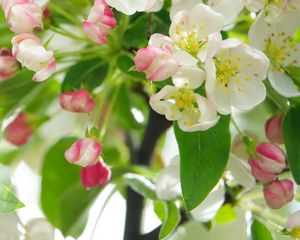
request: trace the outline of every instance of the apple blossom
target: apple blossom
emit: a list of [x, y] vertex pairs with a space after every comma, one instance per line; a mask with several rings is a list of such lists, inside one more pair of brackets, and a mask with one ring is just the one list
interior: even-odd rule
[[11, 30], [16, 33], [30, 33], [37, 29], [43, 29], [42, 15], [42, 11], [40, 7], [35, 3], [31, 1], [27, 0], [3, 0], [2, 4], [2, 8], [5, 14], [6, 18]]
[[215, 106], [218, 112], [222, 114], [227, 114], [231, 113], [231, 107], [234, 107], [240, 110], [249, 110], [264, 101], [266, 94], [266, 90], [263, 81], [266, 77], [269, 66], [269, 61], [263, 53], [252, 48], [237, 39], [228, 39], [211, 46], [212, 50], [208, 49], [207, 52], [214, 51], [215, 55], [205, 61], [205, 69], [207, 74], [206, 79], [206, 90], [207, 96]]
[[194, 89], [198, 88], [203, 83], [205, 74], [201, 69], [194, 67], [184, 67], [179, 70], [177, 74], [173, 78], [173, 83], [175, 86], [168, 85], [162, 88], [158, 93], [150, 97], [150, 104], [152, 109], [160, 114], [165, 115], [168, 120], [172, 121], [177, 120], [180, 128], [184, 131], [190, 132], [195, 131], [204, 131], [214, 126], [218, 122], [219, 118], [216, 111], [208, 99], [205, 98], [194, 92]]
[[93, 98], [92, 98], [87, 90], [78, 90], [80, 91], [68, 92], [63, 92], [60, 96], [59, 101], [60, 99], [60, 105], [62, 108], [71, 112], [82, 112], [87, 113], [85, 112], [90, 112], [94, 109], [95, 105]]
[[273, 209], [278, 209], [282, 207], [290, 202], [294, 199], [294, 184], [292, 181], [288, 180], [275, 180], [264, 187], [263, 192], [264, 193], [264, 197], [268, 206]]
[[[244, 3], [243, 0], [208, 0], [207, 3], [208, 6], [215, 11], [221, 14], [224, 18], [223, 24], [225, 25], [233, 22], [244, 7]], [[203, 2], [202, 0], [172, 0], [172, 5], [170, 11], [170, 15], [171, 19], [173, 19], [177, 12], [184, 10], [189, 11], [195, 6], [200, 3], [204, 3]]]
[[12, 51], [13, 55], [22, 65], [31, 70], [36, 72], [33, 78], [34, 81], [39, 82], [43, 81], [49, 78], [56, 68], [56, 61], [54, 57], [54, 53], [52, 51], [48, 51], [44, 48], [41, 40], [37, 37], [31, 34], [19, 34], [12, 39], [13, 48]]
[[121, 12], [127, 15], [131, 15], [137, 12], [145, 12], [143, 11], [150, 12], [154, 12], [158, 11], [162, 8], [164, 0], [125, 0], [121, 1], [117, 0], [106, 0], [107, 4]]
[[283, 144], [283, 140], [282, 127], [281, 127], [283, 119], [283, 115], [281, 114], [275, 114], [275, 115], [268, 119], [265, 124], [265, 133], [268, 139], [272, 142], [280, 144]]
[[101, 143], [92, 138], [84, 138], [77, 141], [71, 145], [69, 149], [67, 149], [65, 153], [65, 157], [70, 163], [82, 166], [82, 167], [86, 167], [91, 166], [97, 163], [99, 159], [101, 153], [102, 147]]
[[280, 20], [274, 24], [267, 24], [264, 20], [264, 15], [260, 14], [249, 30], [249, 43], [254, 47], [265, 52], [265, 53], [270, 60], [271, 65], [269, 70], [268, 77], [269, 80], [274, 89], [280, 94], [286, 97], [296, 97], [300, 96], [299, 85], [296, 81], [294, 82], [290, 69], [294, 67], [299, 68], [300, 64], [299, 51], [300, 47], [299, 43], [294, 42], [293, 38], [295, 31], [299, 28], [300, 24], [299, 12], [293, 11], [280, 18]]
[[1, 234], [0, 239], [3, 240], [15, 240], [20, 239], [20, 236], [18, 226], [18, 217], [16, 213], [17, 212], [11, 212], [7, 213], [1, 213], [0, 218], [0, 232]]
[[300, 212], [299, 210], [295, 212], [288, 217], [286, 225], [286, 229], [289, 231], [289, 235], [294, 238], [300, 238]]
[[0, 49], [0, 82], [7, 79], [12, 78], [16, 73], [19, 68], [19, 66], [17, 62], [11, 53], [11, 50], [7, 48], [4, 48]]
[[28, 222], [25, 227], [26, 231], [25, 235], [25, 239], [32, 240], [54, 240], [55, 237], [54, 232], [54, 227], [45, 219], [41, 218], [37, 218]]
[[86, 21], [83, 22], [83, 28], [86, 35], [93, 41], [99, 44], [106, 44], [107, 40], [106, 36], [110, 31], [110, 30], [116, 26], [116, 19], [115, 19], [113, 11], [108, 7], [107, 3], [103, 0], [95, 0], [94, 5], [91, 9], [88, 17]]
[[143, 48], [138, 51], [134, 59], [137, 71], [145, 73], [148, 80], [155, 81], [161, 81], [173, 76], [178, 70], [179, 66], [178, 62], [172, 55], [172, 50], [168, 46], [164, 46], [160, 48], [151, 45], [146, 48]]
[[193, 56], [197, 56], [198, 52], [205, 48], [206, 43], [208, 39], [209, 34], [217, 32], [221, 30], [223, 23], [223, 16], [220, 14], [214, 11], [209, 7], [203, 4], [198, 4], [189, 11], [184, 10], [177, 13], [172, 21], [169, 32], [171, 40], [181, 49]]
[[109, 181], [111, 177], [111, 171], [109, 167], [105, 165], [105, 164], [102, 160], [100, 161], [99, 161], [95, 164], [91, 166], [81, 168], [81, 182], [85, 189], [89, 189], [93, 188], [97, 186], [101, 186], [106, 185]]
[[30, 124], [28, 120], [28, 116], [24, 113], [22, 112], [7, 126], [5, 134], [5, 139], [11, 143], [15, 145], [20, 146], [26, 144], [30, 139], [33, 133], [33, 128]]

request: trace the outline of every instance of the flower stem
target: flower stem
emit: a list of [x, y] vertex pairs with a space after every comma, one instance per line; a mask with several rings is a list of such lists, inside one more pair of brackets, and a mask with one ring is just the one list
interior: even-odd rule
[[82, 41], [88, 41], [89, 43], [89, 40], [85, 38], [81, 37], [79, 37], [71, 33], [64, 29], [60, 28], [58, 29], [52, 26], [49, 26], [50, 30], [51, 30], [56, 33], [70, 38], [73, 39], [79, 40]]
[[246, 136], [239, 127], [233, 117], [231, 115], [231, 121], [234, 127], [241, 136], [242, 138]]
[[82, 24], [81, 21], [76, 18], [73, 18], [75, 17], [60, 7], [55, 4], [51, 1], [49, 1], [49, 7], [53, 10], [61, 15], [67, 19], [71, 22], [75, 24], [75, 25], [79, 25], [80, 26]]

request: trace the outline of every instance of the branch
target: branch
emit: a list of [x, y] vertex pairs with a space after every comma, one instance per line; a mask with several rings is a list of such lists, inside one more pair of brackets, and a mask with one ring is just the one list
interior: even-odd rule
[[[160, 137], [172, 124], [172, 122], [167, 121], [164, 116], [158, 114], [151, 109], [149, 115], [148, 123], [145, 131], [143, 139], [140, 146], [138, 150], [133, 152], [132, 160], [133, 164], [149, 166], [155, 149], [156, 144]], [[124, 240], [140, 240], [141, 236], [140, 230], [141, 228], [141, 221], [142, 213], [144, 205], [144, 198], [140, 195], [132, 190], [133, 189], [128, 188], [127, 195], [126, 218], [125, 225]]]

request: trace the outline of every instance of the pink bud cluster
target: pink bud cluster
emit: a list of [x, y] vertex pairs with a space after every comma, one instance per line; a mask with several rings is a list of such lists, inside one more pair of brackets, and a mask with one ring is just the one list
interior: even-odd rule
[[265, 184], [263, 189], [265, 199], [267, 204], [270, 208], [277, 209], [282, 207], [294, 199], [294, 185], [292, 181], [288, 180], [278, 180], [276, 176], [285, 169], [286, 165], [286, 157], [283, 151], [276, 145], [272, 143], [267, 143], [263, 142], [257, 145], [256, 150], [257, 155], [256, 158], [250, 158], [248, 161], [251, 168], [252, 175], [261, 183]]
[[80, 91], [69, 92], [65, 92], [60, 95], [60, 106], [64, 109], [68, 111], [73, 112], [85, 113], [90, 112], [94, 109], [95, 105], [93, 98], [92, 98], [87, 90], [78, 90]]
[[113, 11], [108, 7], [107, 3], [103, 0], [95, 0], [93, 7], [90, 10], [89, 16], [88, 16], [87, 20], [83, 22], [83, 28], [85, 33], [88, 37], [90, 39], [96, 43], [103, 45], [103, 44], [107, 44], [108, 41], [106, 37], [107, 35], [110, 31], [112, 29], [116, 26], [116, 19], [115, 19]]
[[67, 161], [73, 164], [78, 165], [82, 167], [81, 172], [81, 181], [83, 185], [86, 189], [89, 189], [100, 185], [104, 185], [108, 183], [111, 175], [111, 171], [109, 167], [105, 165], [100, 156], [102, 151], [102, 144], [94, 139], [88, 137], [79, 140], [72, 144], [69, 149], [66, 150], [65, 155]]

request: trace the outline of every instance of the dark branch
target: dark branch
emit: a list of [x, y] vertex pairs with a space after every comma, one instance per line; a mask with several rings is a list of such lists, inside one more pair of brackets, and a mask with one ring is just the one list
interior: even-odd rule
[[[151, 109], [149, 115], [148, 123], [145, 131], [143, 139], [140, 146], [138, 150], [133, 152], [132, 160], [133, 164], [149, 166], [155, 149], [156, 144], [161, 135], [172, 125], [172, 122], [167, 121], [164, 116], [158, 114]], [[126, 218], [125, 225], [124, 240], [141, 240], [141, 235], [140, 231], [141, 227], [141, 221], [142, 213], [144, 205], [144, 201], [143, 197], [129, 188], [128, 187], [127, 198]]]

